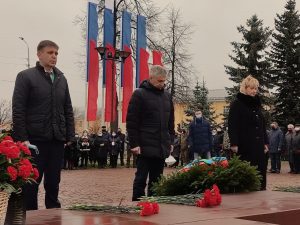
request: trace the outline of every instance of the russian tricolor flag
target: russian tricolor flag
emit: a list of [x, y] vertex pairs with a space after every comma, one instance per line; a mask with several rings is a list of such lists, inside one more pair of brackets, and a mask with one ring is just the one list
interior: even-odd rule
[[[123, 88], [122, 112], [122, 122], [125, 123], [126, 121], [127, 112], [129, 101], [131, 97], [133, 90], [133, 64], [131, 55], [127, 57], [122, 65], [121, 70], [121, 85]], [[131, 41], [131, 13], [127, 12], [128, 11], [123, 11], [122, 16], [122, 50], [129, 52], [131, 52], [131, 47], [130, 49]]]
[[87, 78], [88, 88], [87, 111], [87, 121], [96, 121], [97, 109], [98, 90], [99, 68], [99, 58], [97, 50], [95, 48], [97, 47], [98, 27], [98, 21], [97, 4], [92, 2], [88, 2], [88, 10], [87, 23], [88, 27], [87, 32]]
[[114, 32], [113, 13], [111, 9], [105, 8], [104, 11], [104, 45], [106, 48], [106, 58], [103, 62], [103, 84], [106, 88], [105, 99], [105, 122], [114, 122], [117, 117], [116, 107], [117, 103], [116, 83], [115, 81], [116, 67], [115, 63], [113, 59], [108, 59], [108, 54], [111, 54], [111, 56], [115, 56], [115, 50], [113, 46], [114, 38]]
[[146, 17], [139, 15], [137, 17], [137, 34], [136, 55], [136, 87], [138, 87], [141, 82], [149, 78], [149, 69], [148, 64], [149, 54], [146, 50], [147, 45], [146, 40]]

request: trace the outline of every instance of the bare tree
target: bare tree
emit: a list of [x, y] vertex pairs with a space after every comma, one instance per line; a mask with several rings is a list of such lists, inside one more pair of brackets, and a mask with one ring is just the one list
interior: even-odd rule
[[175, 9], [172, 5], [167, 11], [167, 15], [166, 19], [163, 23], [156, 35], [158, 39], [157, 43], [151, 42], [152, 46], [151, 47], [161, 50], [163, 53], [165, 66], [169, 69], [170, 73], [170, 79], [168, 85], [170, 89], [171, 95], [175, 100], [180, 101], [184, 101], [189, 98], [190, 88], [190, 84], [189, 86], [191, 76], [194, 74], [193, 67], [190, 62], [191, 58], [191, 54], [188, 52], [189, 40], [193, 32], [193, 28], [191, 24], [185, 23], [182, 20], [179, 9]]
[[[121, 26], [120, 24], [121, 22], [122, 11], [125, 10], [132, 13], [132, 40], [131, 44], [132, 50], [132, 55], [135, 60], [136, 40], [136, 32], [135, 34], [136, 26], [136, 17], [133, 15], [144, 15], [147, 19], [147, 37], [151, 39], [152, 34], [157, 28], [160, 21], [160, 16], [162, 13], [164, 11], [155, 6], [152, 0], [118, 0], [116, 3], [117, 10], [116, 13], [116, 44], [117, 48], [120, 48], [120, 44], [121, 34], [120, 30]], [[98, 44], [99, 46], [103, 45], [103, 39], [102, 41], [103, 33], [103, 28], [104, 20], [103, 22], [104, 6], [105, 0], [99, 0], [98, 9], [98, 19], [99, 29], [98, 34], [99, 32]], [[74, 20], [74, 24], [80, 26], [82, 30], [83, 46], [86, 46], [86, 27], [87, 19], [86, 15], [77, 15]], [[79, 55], [79, 59], [78, 63], [79, 67], [83, 70], [86, 68], [85, 53]]]
[[0, 127], [2, 127], [7, 126], [7, 125], [12, 123], [12, 117], [11, 102], [6, 100], [0, 100]]

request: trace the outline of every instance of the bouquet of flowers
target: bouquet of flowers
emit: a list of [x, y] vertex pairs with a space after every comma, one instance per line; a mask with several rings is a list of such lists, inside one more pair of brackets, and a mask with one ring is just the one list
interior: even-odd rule
[[21, 187], [26, 183], [30, 183], [35, 182], [39, 176], [38, 170], [32, 165], [31, 160], [31, 153], [27, 146], [24, 145], [20, 142], [14, 142], [13, 139], [5, 134], [0, 135], [0, 190], [8, 193], [17, 192], [17, 193], [21, 191]]
[[106, 205], [88, 205], [80, 204], [74, 205], [68, 208], [68, 209], [73, 210], [78, 210], [97, 211], [107, 213], [125, 214], [134, 213], [139, 213], [140, 216], [148, 216], [156, 214], [160, 213], [159, 212], [159, 206], [157, 202], [142, 201], [144, 202], [138, 202], [137, 206], [124, 206], [120, 205], [116, 206]]

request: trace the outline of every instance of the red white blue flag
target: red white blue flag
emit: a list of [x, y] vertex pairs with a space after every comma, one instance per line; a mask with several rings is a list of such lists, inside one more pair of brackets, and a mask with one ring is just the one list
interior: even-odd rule
[[96, 121], [97, 109], [98, 90], [99, 68], [99, 58], [97, 50], [95, 48], [97, 47], [98, 27], [98, 21], [97, 4], [88, 1], [88, 9], [87, 22], [88, 26], [87, 33], [87, 76], [88, 88], [87, 111], [87, 121]]
[[147, 45], [146, 40], [146, 17], [139, 15], [137, 17], [137, 32], [136, 53], [136, 87], [138, 87], [140, 83], [144, 80], [149, 78], [149, 71], [148, 64], [149, 54], [146, 49]]
[[112, 58], [110, 59], [109, 55], [114, 57], [115, 53], [115, 49], [113, 48], [114, 36], [114, 32], [113, 13], [111, 9], [105, 8], [104, 11], [104, 45], [106, 48], [106, 58], [103, 62], [103, 84], [106, 88], [105, 99], [105, 118], [104, 118], [106, 122], [114, 122], [117, 117], [116, 107], [117, 101], [116, 85], [115, 81], [116, 67], [114, 60]]
[[[131, 97], [133, 90], [133, 64], [131, 55], [127, 57], [121, 67], [121, 85], [123, 88], [122, 112], [122, 122], [124, 123], [126, 122], [126, 118], [129, 101]], [[131, 13], [127, 12], [128, 11], [123, 11], [122, 16], [122, 50], [129, 52], [131, 52], [131, 47], [130, 49], [131, 41]]]

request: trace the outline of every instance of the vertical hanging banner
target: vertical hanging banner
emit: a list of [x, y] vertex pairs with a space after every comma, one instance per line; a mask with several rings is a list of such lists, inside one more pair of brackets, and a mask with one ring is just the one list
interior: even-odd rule
[[88, 88], [87, 111], [87, 121], [96, 121], [97, 109], [98, 90], [99, 68], [99, 58], [97, 50], [95, 48], [97, 47], [98, 27], [98, 21], [97, 4], [92, 2], [88, 2], [87, 29], [87, 78]]
[[138, 87], [140, 83], [144, 80], [149, 78], [149, 71], [148, 64], [149, 54], [146, 50], [147, 45], [146, 42], [146, 17], [139, 15], [137, 17], [137, 32], [136, 53], [136, 87]]
[[153, 61], [153, 65], [159, 65], [163, 66], [162, 59], [162, 53], [159, 51], [153, 50], [152, 53]]
[[[129, 101], [131, 97], [133, 90], [133, 64], [131, 55], [127, 57], [121, 67], [121, 86], [123, 87], [123, 91], [122, 112], [122, 122], [125, 123], [126, 121], [127, 112]], [[122, 16], [122, 50], [124, 51], [131, 52], [131, 47], [130, 49], [131, 41], [131, 13], [127, 12], [128, 11], [123, 11]]]
[[103, 87], [104, 85], [106, 89], [105, 98], [105, 121], [107, 122], [111, 122], [115, 120], [117, 115], [114, 109], [116, 108], [116, 100], [117, 98], [115, 78], [116, 70], [115, 63], [112, 57], [113, 56], [115, 55], [115, 51], [113, 47], [114, 30], [113, 15], [112, 10], [105, 7], [104, 12], [104, 45], [106, 48], [106, 53], [105, 60], [103, 60]]

